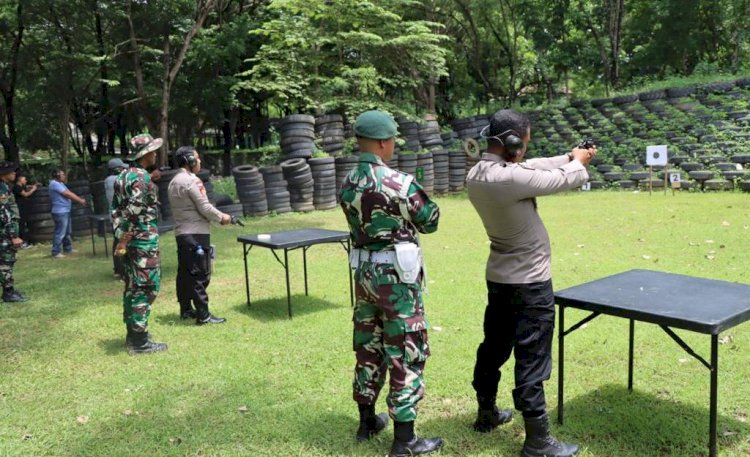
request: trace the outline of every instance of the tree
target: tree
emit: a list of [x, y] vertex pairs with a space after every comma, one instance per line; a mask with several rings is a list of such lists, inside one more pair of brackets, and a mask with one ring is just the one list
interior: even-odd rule
[[[158, 131], [160, 137], [164, 139], [164, 145], [159, 152], [158, 165], [165, 165], [167, 161], [167, 153], [169, 146], [169, 112], [171, 93], [175, 81], [193, 39], [203, 26], [204, 22], [215, 6], [217, 0], [198, 0], [196, 5], [187, 0], [175, 0], [154, 5], [148, 9], [141, 8], [140, 2], [129, 0], [127, 7], [127, 17], [137, 91], [147, 124], [152, 131]], [[151, 106], [150, 98], [146, 91], [143, 55], [145, 50], [161, 57], [161, 69], [160, 88], [157, 92], [160, 99], [156, 115], [149, 115]], [[155, 47], [141, 45], [141, 41], [161, 46]], [[187, 11], [195, 11], [191, 19], [187, 21]], [[151, 35], [143, 36], [143, 31], [151, 31]], [[139, 26], [136, 31], [136, 22]]]
[[16, 135], [15, 108], [14, 104], [18, 79], [19, 59], [25, 27], [24, 22], [24, 0], [18, 0], [14, 6], [12, 2], [0, 6], [0, 92], [2, 99], [0, 106], [0, 140], [7, 160], [19, 161], [19, 150]]

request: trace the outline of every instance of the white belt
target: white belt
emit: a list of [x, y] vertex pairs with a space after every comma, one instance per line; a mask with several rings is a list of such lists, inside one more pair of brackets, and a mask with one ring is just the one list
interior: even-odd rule
[[374, 251], [370, 251], [365, 249], [353, 248], [352, 251], [352, 257], [360, 263], [367, 261], [380, 264], [396, 264], [396, 254], [394, 250]]

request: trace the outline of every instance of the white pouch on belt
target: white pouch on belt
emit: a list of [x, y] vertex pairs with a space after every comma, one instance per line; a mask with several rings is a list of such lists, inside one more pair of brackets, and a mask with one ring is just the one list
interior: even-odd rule
[[359, 263], [360, 253], [360, 249], [356, 248], [351, 248], [349, 254], [349, 260], [350, 268], [354, 270], [358, 269]]
[[396, 261], [394, 266], [400, 279], [403, 283], [412, 284], [416, 283], [420, 272], [422, 268], [422, 262], [421, 251], [418, 245], [414, 243], [399, 243], [394, 246]]

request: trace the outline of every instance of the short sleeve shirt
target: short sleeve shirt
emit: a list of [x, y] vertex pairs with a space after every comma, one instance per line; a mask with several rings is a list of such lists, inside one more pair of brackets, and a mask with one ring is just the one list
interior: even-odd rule
[[49, 191], [52, 209], [50, 210], [54, 214], [60, 214], [69, 213], [71, 210], [71, 200], [70, 200], [61, 194], [69, 189], [66, 185], [56, 180], [52, 180], [49, 184]]

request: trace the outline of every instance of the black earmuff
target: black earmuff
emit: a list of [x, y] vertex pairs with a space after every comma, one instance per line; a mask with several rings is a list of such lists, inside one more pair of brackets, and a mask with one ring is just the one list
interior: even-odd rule
[[187, 165], [191, 168], [197, 164], [197, 160], [193, 153], [187, 153], [179, 154], [177, 158], [178, 162], [178, 166], [182, 167], [183, 166]]
[[503, 141], [506, 151], [509, 155], [513, 157], [517, 156], [519, 152], [523, 149], [524, 144], [522, 139], [516, 135], [510, 133]]

